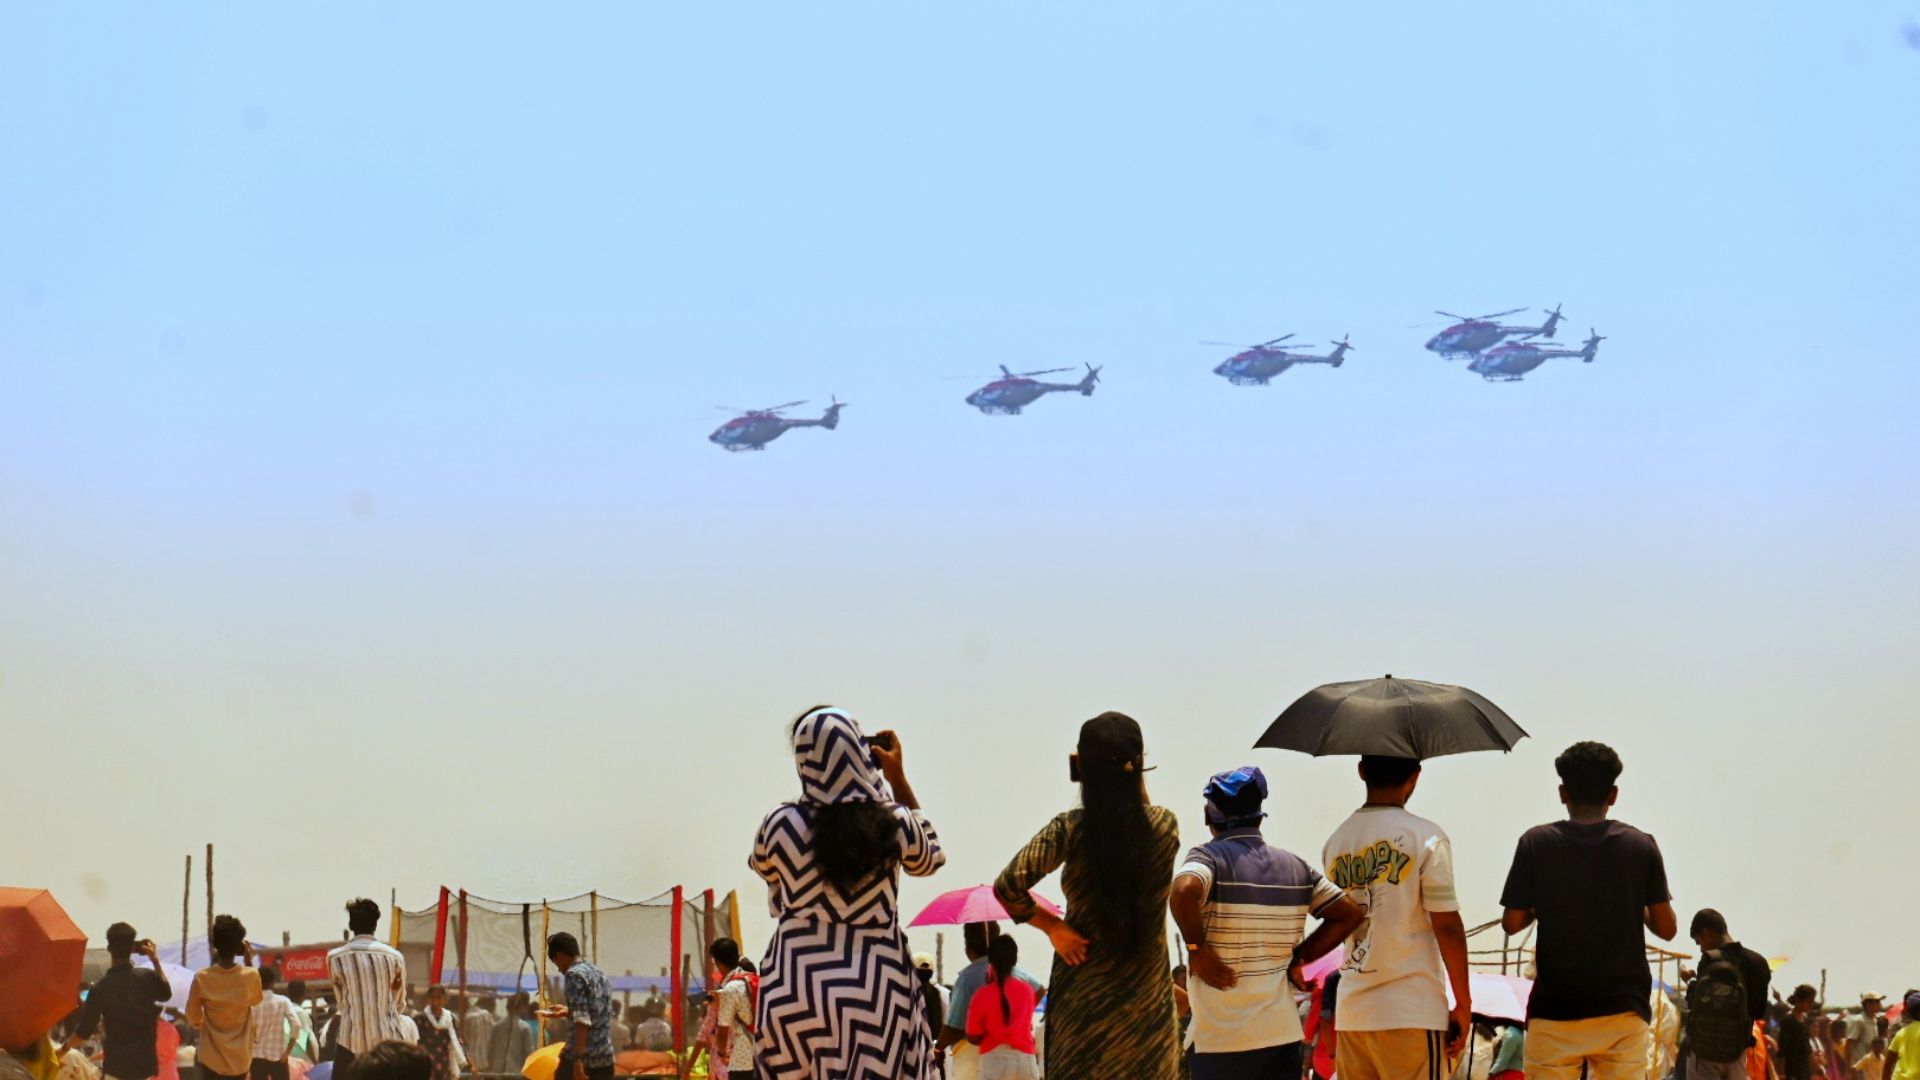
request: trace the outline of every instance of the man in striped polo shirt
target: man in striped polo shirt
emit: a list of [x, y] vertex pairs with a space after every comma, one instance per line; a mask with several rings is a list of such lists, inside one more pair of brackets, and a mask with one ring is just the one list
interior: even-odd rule
[[[1299, 968], [1331, 950], [1358, 926], [1363, 916], [1357, 904], [1300, 858], [1266, 842], [1260, 829], [1268, 786], [1259, 768], [1248, 766], [1212, 776], [1204, 791], [1206, 819], [1215, 839], [1189, 852], [1175, 879], [1169, 906], [1186, 944], [1192, 978], [1189, 988], [1192, 1016], [1187, 1038], [1193, 1080], [1296, 1080], [1301, 1075], [1302, 1031], [1293, 995]], [[1305, 932], [1309, 914], [1322, 920], [1309, 936]]]

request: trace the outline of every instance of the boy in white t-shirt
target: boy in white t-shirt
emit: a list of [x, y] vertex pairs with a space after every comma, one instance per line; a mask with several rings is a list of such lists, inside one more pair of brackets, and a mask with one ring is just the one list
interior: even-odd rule
[[[1455, 893], [1450, 840], [1442, 829], [1404, 809], [1421, 776], [1419, 760], [1363, 755], [1358, 772], [1367, 785], [1367, 800], [1330, 836], [1322, 852], [1326, 876], [1359, 905], [1366, 917], [1348, 940], [1336, 1009], [1336, 1071], [1342, 1080], [1423, 1080], [1446, 1074], [1464, 1046], [1471, 1023], [1466, 937]], [[1449, 983], [1456, 1002], [1450, 1011], [1446, 1000]]]

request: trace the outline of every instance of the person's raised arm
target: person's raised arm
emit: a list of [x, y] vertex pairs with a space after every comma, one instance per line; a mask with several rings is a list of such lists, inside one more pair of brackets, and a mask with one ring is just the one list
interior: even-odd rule
[[159, 991], [154, 1000], [158, 1002], [170, 1000], [173, 992], [170, 986], [170, 981], [159, 958], [157, 946], [152, 940], [143, 940], [139, 947], [140, 954], [149, 959]]
[[904, 772], [903, 748], [898, 732], [888, 729], [875, 734], [870, 742], [869, 747], [874, 762], [893, 791], [895, 801], [915, 811], [921, 808]]

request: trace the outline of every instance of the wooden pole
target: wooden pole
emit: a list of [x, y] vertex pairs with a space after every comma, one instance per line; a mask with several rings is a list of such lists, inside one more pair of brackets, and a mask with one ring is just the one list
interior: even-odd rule
[[214, 844], [208, 843], [206, 850], [205, 870], [206, 882], [206, 932], [210, 946], [211, 933], [215, 910], [214, 885]]
[[185, 860], [185, 874], [183, 887], [182, 929], [180, 963], [184, 967], [186, 963], [186, 955], [188, 940], [190, 936], [190, 895], [192, 879], [192, 859], [190, 853]]

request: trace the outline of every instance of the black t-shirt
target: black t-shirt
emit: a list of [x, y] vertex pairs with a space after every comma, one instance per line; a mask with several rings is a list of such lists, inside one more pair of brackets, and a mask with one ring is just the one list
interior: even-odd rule
[[1778, 1038], [1786, 1080], [1811, 1080], [1811, 1046], [1809, 1029], [1804, 1021], [1790, 1014], [1781, 1019]]
[[[1740, 966], [1751, 1019], [1757, 1022], [1765, 1019], [1767, 1015], [1771, 974], [1771, 965], [1763, 955], [1736, 942], [1728, 942], [1719, 949]], [[1700, 962], [1704, 968], [1707, 958], [1703, 955]]]
[[1644, 953], [1643, 908], [1670, 900], [1662, 856], [1653, 837], [1619, 821], [1584, 824], [1562, 821], [1531, 828], [1520, 838], [1502, 897], [1503, 907], [1533, 911], [1538, 919], [1537, 978], [1528, 1004], [1529, 1019], [1574, 1020], [1632, 1012], [1650, 1020], [1651, 973]]
[[157, 1075], [156, 1032], [161, 1009], [170, 996], [168, 984], [155, 970], [129, 966], [112, 966], [91, 989], [77, 1019], [76, 1032], [89, 1036], [100, 1019], [105, 1019], [103, 1072], [109, 1076], [131, 1080], [140, 1080]]

